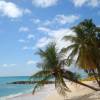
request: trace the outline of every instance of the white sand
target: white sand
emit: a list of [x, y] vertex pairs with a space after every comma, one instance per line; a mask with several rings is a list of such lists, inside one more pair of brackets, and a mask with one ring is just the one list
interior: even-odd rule
[[[59, 95], [56, 90], [55, 91], [54, 85], [49, 85], [47, 86], [42, 90], [33, 95], [31, 94], [27, 94], [12, 98], [6, 99], [9, 100], [100, 100], [100, 92], [97, 92], [85, 87], [81, 86], [77, 84], [77, 85], [73, 83], [72, 85], [71, 83], [67, 82], [68, 87], [70, 87], [71, 91], [72, 92], [68, 92], [66, 97], [65, 98]], [[84, 83], [94, 86], [98, 85], [92, 82], [93, 81], [89, 81]]]

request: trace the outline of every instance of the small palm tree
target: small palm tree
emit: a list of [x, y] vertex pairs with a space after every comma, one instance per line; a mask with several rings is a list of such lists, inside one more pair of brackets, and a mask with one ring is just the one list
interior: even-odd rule
[[36, 81], [35, 86], [33, 92], [34, 93], [37, 88], [43, 86], [47, 83], [50, 83], [51, 78], [53, 81], [54, 79], [55, 86], [59, 93], [65, 95], [65, 91], [70, 91], [68, 87], [67, 87], [63, 78], [63, 75], [61, 69], [63, 69], [64, 65], [66, 65], [66, 64], [62, 59], [61, 61], [62, 55], [60, 54], [58, 54], [55, 43], [52, 43], [48, 45], [46, 49], [47, 50], [43, 50], [39, 49], [37, 53], [37, 54], [41, 57], [42, 61], [36, 65], [40, 68], [40, 71], [35, 74], [31, 76], [31, 79], [33, 79], [33, 81]]
[[55, 85], [55, 87], [60, 94], [65, 95], [66, 95], [66, 91], [70, 91], [70, 90], [67, 86], [64, 79], [70, 80], [71, 81], [85, 86], [94, 90], [98, 90], [94, 88], [78, 81], [78, 80], [74, 73], [73, 73], [69, 71], [64, 69], [67, 64], [66, 60], [63, 59], [63, 54], [57, 52], [59, 51], [57, 49], [55, 43], [50, 43], [45, 50], [38, 49], [40, 50], [36, 53], [41, 57], [41, 62], [37, 64], [37, 67], [41, 68], [40, 69], [40, 71], [39, 71], [35, 74], [31, 76], [31, 80], [34, 81], [34, 87], [33, 94], [39, 87], [43, 87], [46, 84], [51, 83], [52, 80]]

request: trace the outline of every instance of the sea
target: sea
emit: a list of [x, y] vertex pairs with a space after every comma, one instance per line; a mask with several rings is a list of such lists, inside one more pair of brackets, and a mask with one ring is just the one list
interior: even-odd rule
[[9, 84], [7, 83], [18, 81], [23, 81], [27, 80], [25, 81], [29, 80], [29, 76], [15, 76], [13, 77], [0, 77], [0, 100], [7, 100], [4, 98], [10, 98], [24, 94], [28, 93], [32, 93], [32, 89], [33, 85], [25, 84], [27, 85], [23, 84], [18, 84], [20, 85], [16, 84]]
[[[0, 77], [0, 100], [6, 100], [10, 98], [11, 98], [25, 94], [32, 93], [33, 87], [33, 85], [27, 84], [7, 84], [9, 83], [17, 81], [28, 81], [29, 80], [29, 76], [14, 76], [12, 77]], [[40, 100], [41, 99], [42, 100], [42, 98], [45, 98], [43, 97], [49, 95], [47, 94], [53, 91], [54, 87], [55, 86], [51, 85], [46, 87], [48, 88], [43, 90], [44, 89], [42, 89], [39, 94], [39, 97], [37, 94], [36, 98], [34, 95], [34, 100]]]

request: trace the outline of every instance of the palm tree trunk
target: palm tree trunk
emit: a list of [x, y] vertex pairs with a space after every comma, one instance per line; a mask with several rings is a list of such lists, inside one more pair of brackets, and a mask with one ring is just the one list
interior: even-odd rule
[[99, 88], [100, 86], [100, 81], [99, 81], [97, 76], [94, 70], [92, 70], [93, 76], [94, 74], [95, 80], [97, 81]]
[[69, 78], [65, 76], [63, 77], [68, 80], [81, 85], [89, 88], [96, 91], [100, 91], [100, 89], [93, 87], [89, 85], [83, 83], [77, 80]]
[[100, 78], [100, 67], [99, 69], [100, 66], [97, 65], [97, 69], [99, 78]]
[[97, 67], [96, 65], [97, 68], [99, 80], [99, 85], [100, 83], [100, 66], [97, 62]]

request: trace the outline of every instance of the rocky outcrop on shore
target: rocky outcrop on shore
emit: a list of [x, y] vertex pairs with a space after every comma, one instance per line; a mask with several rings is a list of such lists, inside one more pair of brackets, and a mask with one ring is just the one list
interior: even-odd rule
[[[33, 84], [39, 82], [37, 81], [17, 81], [8, 83], [6, 84]], [[50, 82], [46, 81], [45, 84], [53, 84], [55, 82], [52, 81], [48, 81]]]

